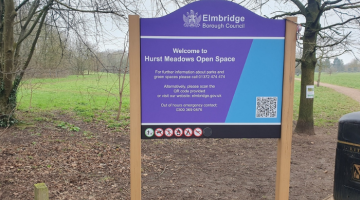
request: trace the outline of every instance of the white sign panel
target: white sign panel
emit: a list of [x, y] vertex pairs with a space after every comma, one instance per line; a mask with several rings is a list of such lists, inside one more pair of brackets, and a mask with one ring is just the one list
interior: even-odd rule
[[314, 98], [314, 85], [307, 85], [306, 88], [306, 98]]

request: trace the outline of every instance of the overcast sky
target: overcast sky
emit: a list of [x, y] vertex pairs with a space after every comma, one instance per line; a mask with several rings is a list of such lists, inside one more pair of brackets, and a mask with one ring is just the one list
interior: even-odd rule
[[[118, 25], [117, 26], [113, 23], [115, 22], [109, 18], [105, 20], [105, 23], [103, 37], [100, 41], [96, 41], [100, 50], [116, 50], [123, 49], [124, 46], [123, 43], [127, 29], [127, 23], [124, 21], [121, 22], [117, 21]], [[296, 9], [292, 3], [290, 2], [286, 4], [274, 2], [263, 5], [261, 10], [254, 11], [259, 15], [270, 17], [274, 15], [273, 11], [278, 11], [285, 10], [287, 11]], [[160, 13], [156, 13], [156, 4], [151, 0], [145, 0], [144, 3], [139, 4], [140, 6], [141, 17], [159, 17], [167, 14], [164, 11]], [[340, 19], [335, 14], [331, 13], [328, 14], [326, 20], [323, 16], [322, 26], [336, 22]], [[351, 53], [347, 53], [339, 57], [344, 61], [345, 65], [355, 58]], [[178, 8], [172, 3], [164, 5], [168, 11], [168, 12], [172, 12]], [[358, 30], [352, 30], [353, 38], [360, 38], [359, 28]], [[298, 16], [298, 23], [302, 23], [306, 21], [302, 16]], [[360, 58], [360, 54], [359, 51], [354, 49], [354, 53]], [[355, 39], [356, 44], [360, 44], [360, 39]], [[251, 5], [245, 5], [250, 10], [253, 6]], [[302, 31], [304, 31], [304, 27]]]

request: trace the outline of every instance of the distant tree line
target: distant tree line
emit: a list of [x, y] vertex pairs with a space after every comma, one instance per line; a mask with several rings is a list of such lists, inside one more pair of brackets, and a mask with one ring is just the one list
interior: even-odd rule
[[69, 75], [87, 75], [87, 74], [100, 72], [113, 73], [117, 74], [123, 72], [127, 65], [127, 53], [122, 50], [113, 50], [99, 51], [94, 44], [93, 46], [91, 43], [77, 40], [73, 41], [64, 37], [61, 41], [58, 35], [55, 36], [48, 33], [50, 31], [44, 31], [45, 34], [40, 37], [34, 52], [33, 58], [30, 63], [28, 68], [26, 69], [25, 78], [56, 78], [65, 77]]
[[335, 57], [331, 63], [331, 60], [327, 58], [325, 59], [319, 60], [315, 69], [316, 72], [319, 72], [319, 68], [321, 64], [322, 69], [321, 71], [329, 73], [329, 74], [341, 72], [345, 72], [349, 73], [356, 72], [360, 72], [360, 61], [359, 61], [355, 59], [350, 62], [351, 63], [345, 64], [344, 64], [343, 60], [337, 57]]

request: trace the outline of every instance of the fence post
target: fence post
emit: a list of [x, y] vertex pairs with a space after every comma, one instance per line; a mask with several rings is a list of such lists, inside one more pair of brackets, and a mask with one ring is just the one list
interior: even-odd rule
[[35, 190], [35, 200], [49, 200], [49, 196], [48, 189], [45, 183], [37, 183], [39, 184], [34, 184]]

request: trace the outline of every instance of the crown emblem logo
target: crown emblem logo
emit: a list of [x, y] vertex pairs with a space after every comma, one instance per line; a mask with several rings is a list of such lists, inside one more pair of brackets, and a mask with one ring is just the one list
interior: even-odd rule
[[184, 22], [184, 27], [199, 27], [200, 25], [201, 19], [201, 15], [198, 15], [198, 13], [196, 13], [192, 10], [191, 9], [189, 14], [189, 12], [187, 12], [187, 16], [183, 15], [183, 19], [185, 23]]

